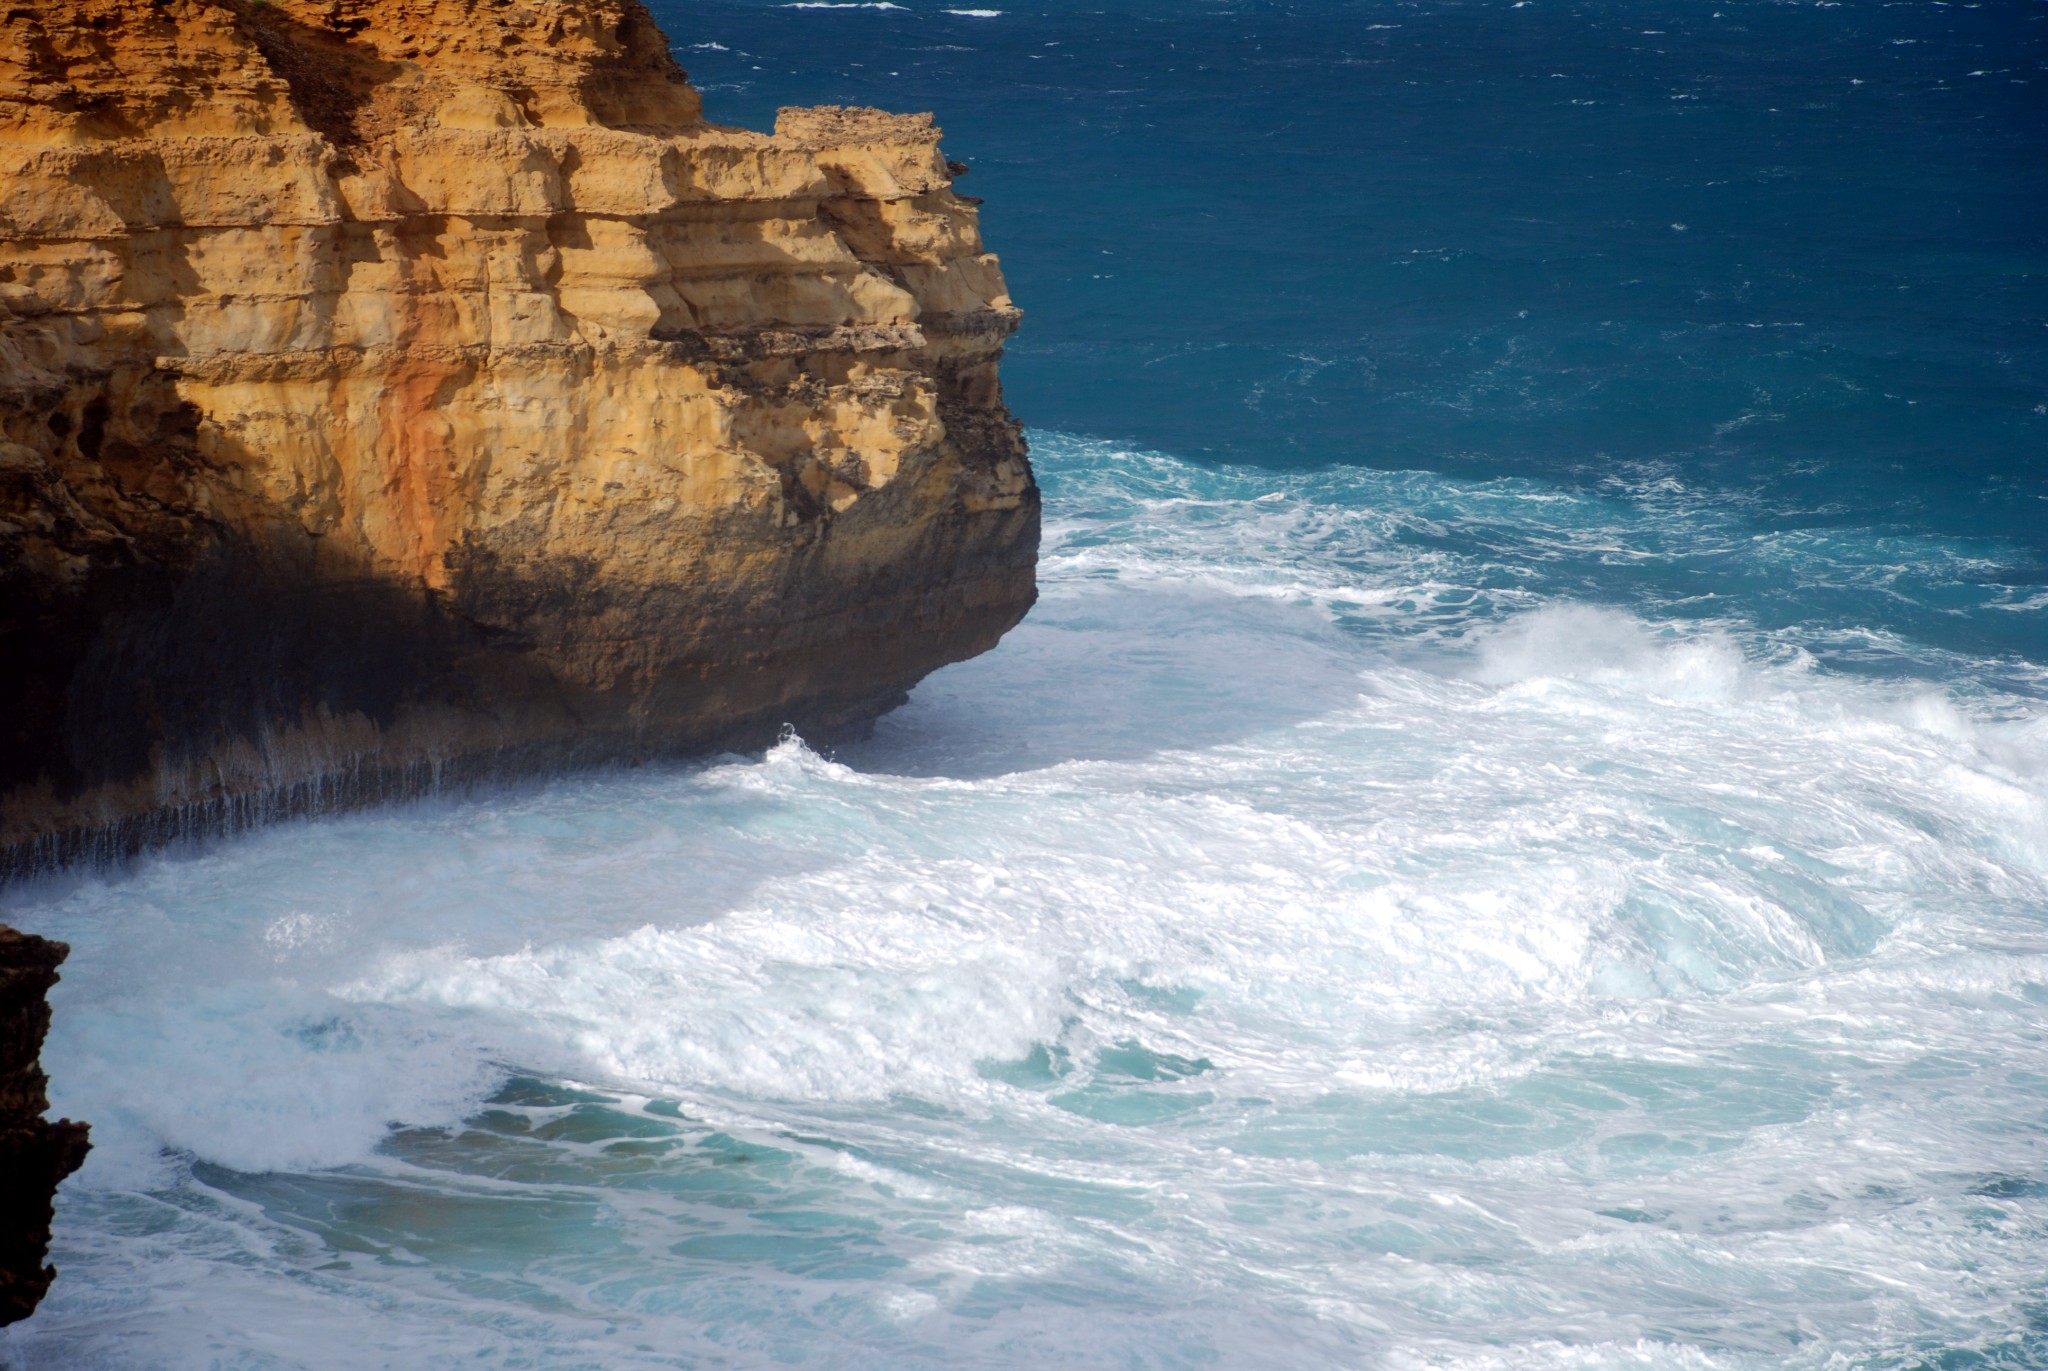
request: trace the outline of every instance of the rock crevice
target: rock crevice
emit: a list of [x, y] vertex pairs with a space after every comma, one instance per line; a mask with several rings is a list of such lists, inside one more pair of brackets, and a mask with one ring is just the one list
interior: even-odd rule
[[24, 0], [0, 17], [0, 870], [123, 848], [263, 816], [405, 793], [456, 776], [756, 741], [786, 722], [819, 733], [870, 719], [932, 668], [988, 648], [1032, 603], [1039, 506], [1019, 428], [1003, 406], [996, 364], [1019, 317], [929, 116], [834, 108], [783, 111], [772, 135], [711, 125], [639, 0]]

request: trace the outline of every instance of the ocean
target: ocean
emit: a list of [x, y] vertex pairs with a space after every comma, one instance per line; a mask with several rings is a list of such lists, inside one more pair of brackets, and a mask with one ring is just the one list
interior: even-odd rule
[[865, 741], [574, 776], [307, 822], [0, 892], [0, 919], [71, 942], [46, 1059], [56, 1111], [93, 1122], [94, 1155], [61, 1194], [48, 1303], [0, 1338], [8, 1368], [1685, 1368], [2048, 1368], [2048, 4], [1982, 3], [1109, 0], [993, 6], [655, 3], [714, 119], [765, 128], [783, 103], [935, 109], [1027, 319], [1003, 373], [1047, 494], [1041, 604], [993, 653], [934, 674]]

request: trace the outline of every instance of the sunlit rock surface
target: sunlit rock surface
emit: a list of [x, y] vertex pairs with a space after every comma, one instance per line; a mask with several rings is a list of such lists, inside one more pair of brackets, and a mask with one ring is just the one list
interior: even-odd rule
[[638, 0], [270, 0], [26, 0], [0, 13], [0, 853], [16, 868], [288, 812], [411, 792], [449, 777], [760, 740], [787, 722], [818, 736], [872, 718], [933, 667], [987, 649], [1032, 603], [1039, 505], [1018, 427], [1002, 406], [996, 362], [1018, 317], [928, 117], [851, 109], [784, 110], [773, 135], [712, 126]]

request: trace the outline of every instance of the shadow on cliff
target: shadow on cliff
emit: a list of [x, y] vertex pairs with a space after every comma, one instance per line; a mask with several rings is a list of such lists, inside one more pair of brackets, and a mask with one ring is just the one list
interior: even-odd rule
[[[579, 681], [511, 623], [557, 627], [556, 618], [603, 620], [618, 606], [680, 594], [678, 586], [592, 586], [566, 566], [545, 577], [518, 574], [481, 555], [456, 578], [481, 583], [470, 595], [441, 596], [327, 557], [222, 540], [187, 569], [134, 562], [105, 568], [81, 596], [13, 596], [0, 605], [0, 715], [12, 724], [0, 740], [0, 882], [76, 863], [95, 867], [147, 849], [232, 833], [283, 819], [559, 774], [580, 768], [766, 747], [786, 725], [819, 742], [845, 735], [900, 699], [919, 654], [942, 660], [980, 650], [990, 633], [971, 624], [908, 634], [918, 653], [903, 650], [909, 591], [883, 595], [823, 645], [783, 642], [773, 619], [727, 613], [757, 628], [682, 641], [641, 684]], [[15, 589], [48, 590], [31, 578]]]
[[236, 11], [236, 20], [275, 74], [286, 83], [293, 105], [306, 124], [345, 152], [362, 144], [371, 133], [370, 107], [377, 89], [403, 73], [403, 66], [380, 59], [370, 47], [348, 41], [371, 22], [363, 16], [336, 17], [334, 29], [308, 23], [263, 0], [247, 0]]
[[[341, 575], [231, 543], [217, 545], [189, 569], [144, 563], [104, 568], [82, 596], [37, 604], [15, 603], [0, 620], [0, 644], [9, 648], [13, 664], [0, 678], [0, 703], [21, 726], [8, 732], [0, 772], [0, 875], [76, 860], [102, 860], [163, 842], [303, 812], [416, 793], [438, 778], [356, 761], [420, 699], [460, 699], [474, 690], [459, 668], [478, 654], [480, 634], [427, 598], [384, 580]], [[547, 672], [531, 671], [525, 689], [546, 698]]]
[[1167, 752], [1222, 747], [1340, 709], [1358, 697], [1363, 656], [1358, 643], [1308, 607], [1216, 591], [1108, 581], [1050, 586], [1036, 609], [989, 654], [938, 671], [915, 689], [910, 703], [880, 720], [868, 739], [836, 748], [834, 758], [861, 771], [970, 780], [1087, 761], [1132, 762]]

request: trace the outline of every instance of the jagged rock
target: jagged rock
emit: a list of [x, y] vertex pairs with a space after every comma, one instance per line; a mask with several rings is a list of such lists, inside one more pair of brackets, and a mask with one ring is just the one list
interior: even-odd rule
[[996, 362], [1019, 317], [926, 117], [850, 109], [784, 110], [773, 136], [711, 125], [639, 0], [18, 0], [0, 10], [0, 868], [410, 790], [458, 775], [761, 740], [786, 721], [815, 734], [871, 719], [929, 670], [990, 647], [1033, 601], [1039, 503], [1018, 427], [1002, 406]]
[[0, 925], [0, 1326], [29, 1317], [57, 1274], [46, 1262], [57, 1185], [83, 1163], [88, 1150], [88, 1125], [67, 1120], [47, 1122], [46, 1077], [38, 1061], [51, 1018], [46, 996], [58, 979], [56, 969], [70, 951], [67, 946]]

